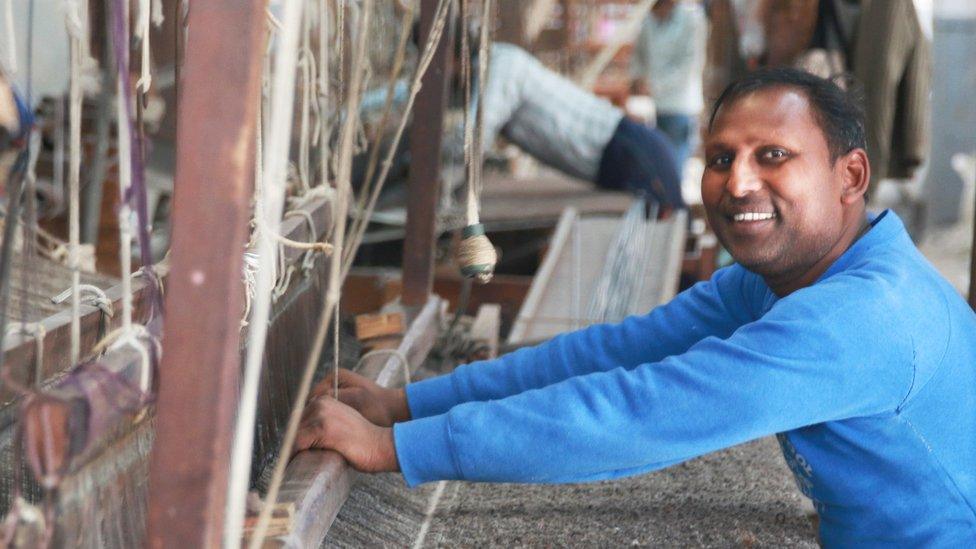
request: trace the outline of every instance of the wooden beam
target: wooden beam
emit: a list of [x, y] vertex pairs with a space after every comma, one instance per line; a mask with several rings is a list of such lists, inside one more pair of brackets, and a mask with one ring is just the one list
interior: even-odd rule
[[509, 343], [518, 342], [523, 340], [528, 329], [528, 324], [536, 312], [555, 269], [559, 258], [567, 244], [574, 225], [578, 222], [579, 218], [577, 211], [573, 208], [565, 208], [562, 213], [556, 227], [549, 249], [536, 273], [532, 284], [513, 326], [508, 338]]
[[[408, 181], [407, 212], [403, 253], [403, 289], [402, 302], [406, 307], [423, 307], [432, 293], [436, 216], [440, 185], [440, 165], [443, 122], [451, 64], [449, 54], [452, 50], [453, 34], [449, 26], [439, 43], [430, 66], [421, 81], [422, 87], [417, 97], [409, 136], [411, 161]], [[431, 30], [438, 0], [420, 0], [420, 43], [424, 43]]]
[[[345, 281], [344, 288], [343, 313], [349, 315], [361, 314], [377, 310], [400, 295], [401, 283], [399, 269], [359, 267], [353, 269]], [[528, 275], [512, 275], [496, 274], [487, 285], [476, 284], [471, 287], [466, 314], [475, 313], [482, 304], [493, 303], [501, 306], [502, 333], [506, 332], [512, 325], [532, 284], [533, 277]], [[456, 272], [449, 275], [442, 273], [434, 278], [434, 293], [447, 301], [450, 310], [456, 310], [463, 282], [462, 278]]]
[[157, 433], [150, 468], [148, 547], [215, 547], [221, 543], [228, 478], [227, 459], [230, 453], [240, 369], [238, 320], [243, 306], [241, 250], [246, 242], [252, 186], [255, 131], [266, 21], [264, 0], [212, 0], [192, 5], [187, 26], [201, 31], [188, 33], [180, 94], [172, 247], [172, 272], [166, 297], [166, 326], [157, 405]]
[[[337, 452], [312, 450], [298, 453], [288, 466], [278, 500], [281, 505], [293, 504], [295, 511], [289, 533], [268, 540], [264, 546], [300, 548], [321, 546], [326, 534], [355, 482], [356, 473]], [[398, 348], [399, 352], [407, 358], [411, 373], [423, 362], [435, 343], [443, 315], [444, 301], [433, 295], [414, 319]], [[371, 364], [367, 364], [359, 371], [385, 387], [401, 386], [405, 378], [402, 365], [397, 357], [385, 356]]]

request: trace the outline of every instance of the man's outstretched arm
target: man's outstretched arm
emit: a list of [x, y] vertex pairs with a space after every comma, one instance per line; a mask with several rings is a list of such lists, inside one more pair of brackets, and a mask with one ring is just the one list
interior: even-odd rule
[[709, 281], [698, 284], [645, 315], [629, 317], [619, 324], [598, 325], [556, 337], [540, 345], [515, 351], [494, 360], [478, 362], [458, 367], [453, 373], [408, 385], [405, 392], [411, 418], [416, 419], [444, 413], [458, 404], [499, 399], [551, 385], [573, 377], [618, 368], [631, 369], [640, 364], [660, 361], [669, 356], [683, 353], [698, 341], [710, 336], [725, 338], [740, 326], [752, 320], [749, 310], [742, 297], [744, 280], [755, 278], [739, 266], [719, 270]]
[[[461, 404], [444, 414], [397, 424], [392, 429], [376, 427], [359, 418], [369, 429], [330, 429], [327, 437], [313, 420], [303, 430], [300, 448], [314, 447], [336, 449], [361, 470], [401, 470], [408, 484], [454, 479], [507, 482], [573, 482], [620, 477], [652, 470], [759, 437], [822, 422], [891, 411], [904, 401], [913, 378], [913, 348], [907, 332], [872, 288], [850, 288], [839, 280], [801, 290], [779, 302], [764, 318], [744, 326], [726, 339], [707, 337], [683, 354], [628, 370], [621, 368], [576, 377], [499, 400]], [[319, 417], [327, 425], [332, 413], [359, 416], [353, 409], [330, 400], [336, 410]], [[386, 456], [381, 468], [376, 469], [367, 456]]]
[[521, 349], [497, 359], [461, 366], [450, 374], [408, 385], [406, 389], [384, 389], [367, 379], [347, 371], [340, 371], [338, 396], [332, 394], [333, 381], [331, 373], [313, 389], [311, 397], [333, 396], [356, 409], [368, 420], [380, 426], [441, 414], [460, 403], [498, 399], [554, 384], [571, 377], [618, 368], [631, 369], [642, 363], [657, 362], [668, 356], [682, 353], [706, 336], [725, 338], [743, 324], [752, 320], [749, 309], [742, 297], [758, 279], [736, 266], [718, 271], [709, 281], [697, 284], [668, 303], [645, 315], [631, 317], [619, 324], [594, 326], [572, 333], [558, 336], [538, 346]]
[[409, 485], [444, 479], [510, 482], [572, 482], [604, 479], [640, 473], [773, 433], [827, 421], [891, 411], [906, 397], [913, 375], [911, 339], [869, 291], [844, 289], [841, 284], [827, 283], [797, 292], [779, 303], [764, 317], [739, 329], [727, 339], [708, 337], [683, 354], [628, 370], [621, 368], [574, 377], [551, 385], [498, 400], [461, 404], [442, 414], [393, 426], [398, 463]]

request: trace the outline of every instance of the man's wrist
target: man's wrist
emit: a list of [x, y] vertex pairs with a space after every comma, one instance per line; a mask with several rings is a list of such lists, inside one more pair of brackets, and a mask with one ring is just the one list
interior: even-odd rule
[[383, 458], [383, 470], [386, 472], [400, 472], [400, 468], [396, 451], [394, 434], [392, 428], [384, 428], [381, 446]]
[[393, 423], [405, 422], [411, 420], [411, 414], [407, 400], [405, 388], [391, 389], [390, 395], [389, 408]]

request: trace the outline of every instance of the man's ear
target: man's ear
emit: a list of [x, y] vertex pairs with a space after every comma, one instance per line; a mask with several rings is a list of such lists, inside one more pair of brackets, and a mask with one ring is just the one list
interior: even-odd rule
[[869, 186], [871, 170], [867, 154], [863, 149], [858, 148], [851, 151], [837, 160], [843, 185], [841, 199], [846, 205], [862, 199], [867, 191]]

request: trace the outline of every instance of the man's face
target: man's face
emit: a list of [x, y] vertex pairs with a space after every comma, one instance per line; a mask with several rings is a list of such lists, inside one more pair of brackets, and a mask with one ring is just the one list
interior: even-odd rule
[[719, 239], [736, 261], [748, 269], [765, 277], [787, 277], [805, 272], [823, 258], [841, 238], [843, 232], [842, 177], [832, 162], [825, 137], [803, 92], [789, 88], [771, 88], [749, 94], [721, 107], [705, 141], [706, 168], [702, 180], [702, 194], [709, 221]]

